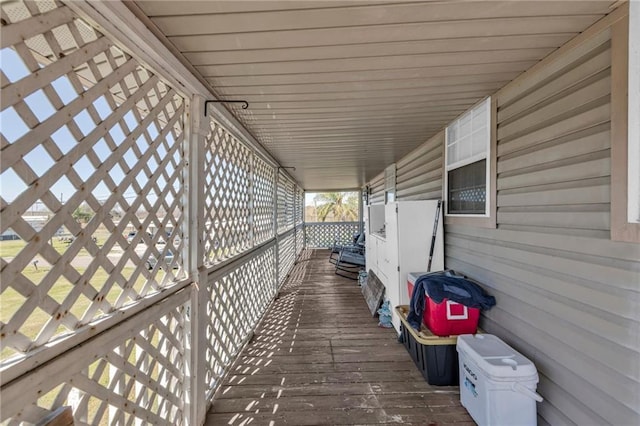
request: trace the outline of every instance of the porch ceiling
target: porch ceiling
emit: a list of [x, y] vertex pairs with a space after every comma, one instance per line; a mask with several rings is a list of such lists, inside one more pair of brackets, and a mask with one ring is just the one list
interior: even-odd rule
[[291, 173], [306, 190], [358, 187], [435, 134], [454, 118], [479, 100], [495, 91], [609, 12], [615, 1], [578, 1], [563, 1], [317, 1], [138, 1], [128, 6], [196, 71], [221, 99], [245, 99], [251, 104], [246, 111], [234, 106], [228, 107], [282, 165], [296, 167]]

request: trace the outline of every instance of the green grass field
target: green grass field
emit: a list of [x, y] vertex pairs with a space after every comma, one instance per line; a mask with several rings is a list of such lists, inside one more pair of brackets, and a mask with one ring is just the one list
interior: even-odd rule
[[[5, 286], [4, 290], [0, 295], [0, 320], [6, 325], [28, 299], [9, 286]], [[50, 315], [39, 308], [30, 311], [27, 319], [18, 331], [30, 339], [35, 339], [50, 319]], [[46, 294], [52, 298], [58, 303], [62, 303], [76, 286], [63, 277], [59, 277]], [[6, 261], [17, 256], [26, 247], [27, 243], [21, 240], [0, 241], [0, 256]], [[38, 286], [51, 270], [51, 266], [40, 265], [36, 268], [32, 262], [21, 272], [24, 277]], [[103, 385], [108, 386], [112, 372], [109, 368], [98, 370], [99, 362], [95, 361], [88, 368], [89, 377]], [[81, 320], [93, 301], [80, 294], [69, 310], [69, 314]], [[92, 397], [89, 401], [88, 411], [89, 415], [87, 421], [91, 423], [108, 424], [108, 412], [103, 412], [104, 418], [100, 421], [92, 420], [102, 402], [98, 398]], [[109, 274], [100, 267], [88, 282], [95, 290], [100, 290], [109, 278]], [[63, 385], [61, 385], [41, 397], [38, 401], [38, 405], [42, 407], [51, 407], [59, 391]], [[112, 307], [122, 294], [123, 289], [115, 282], [105, 298]], [[51, 241], [53, 248], [61, 254], [69, 248], [69, 244], [55, 237]], [[110, 235], [106, 229], [100, 229], [94, 235], [97, 239], [97, 244], [100, 248]], [[0, 353], [0, 363], [20, 353], [5, 346]], [[133, 285], [134, 290], [139, 293], [147, 282], [147, 278], [140, 273]], [[130, 281], [135, 270], [133, 267], [126, 267], [120, 272], [126, 279]], [[60, 336], [75, 331], [59, 325], [54, 336]], [[159, 269], [155, 278], [157, 282], [163, 282], [165, 272]], [[85, 320], [91, 320], [109, 313], [98, 310], [92, 317]], [[150, 373], [153, 378], [158, 379], [159, 372], [157, 365]], [[135, 363], [138, 349], [133, 351], [129, 358], [131, 362]], [[81, 249], [77, 257], [90, 256], [86, 249]], [[151, 340], [152, 344], [157, 344], [159, 339], [157, 333]], [[86, 272], [85, 268], [74, 267], [79, 274]], [[134, 399], [135, 387], [130, 392], [129, 398]], [[130, 297], [124, 303], [125, 305], [135, 302]], [[157, 401], [153, 404], [157, 407]]]
[[[28, 244], [22, 240], [8, 240], [6, 241], [0, 241], [0, 257], [5, 258], [11, 258], [16, 257], [19, 252]], [[93, 236], [96, 238], [98, 247], [102, 247], [102, 246], [109, 236], [110, 234], [107, 230], [101, 227], [97, 229]], [[58, 237], [53, 237], [51, 241], [53, 248], [57, 250], [61, 254], [66, 251], [70, 244], [63, 241]], [[89, 254], [85, 249], [81, 249], [78, 254], [78, 256], [88, 256]]]
[[[0, 321], [6, 324], [27, 300], [9, 286], [0, 296]], [[37, 307], [30, 315], [19, 331], [30, 339], [35, 339], [50, 318], [48, 314]], [[59, 278], [47, 294], [59, 303], [63, 302], [75, 286], [63, 278]], [[37, 271], [34, 266], [30, 265], [23, 273], [26, 278], [35, 283], [39, 283], [50, 271], [52, 267], [39, 267]], [[80, 320], [92, 302], [85, 297], [80, 295], [69, 311]], [[110, 380], [108, 368], [96, 373], [98, 366], [97, 362], [88, 367], [89, 376], [103, 385], [108, 386]], [[96, 289], [100, 289], [108, 279], [108, 274], [103, 269], [99, 269], [90, 280], [91, 285]], [[0, 245], [4, 258], [6, 253], [18, 252], [25, 244], [20, 241], [10, 241], [10, 245], [3, 241]], [[51, 407], [62, 384], [39, 399], [38, 404], [43, 407]], [[105, 298], [113, 305], [122, 293], [122, 288], [115, 283]], [[89, 420], [95, 415], [102, 402], [96, 398], [91, 398], [88, 406]], [[0, 353], [0, 360], [5, 360], [17, 354], [12, 348], [4, 348]], [[142, 274], [137, 279], [133, 287], [139, 293], [147, 280]], [[135, 268], [125, 268], [122, 272], [123, 277], [131, 277]], [[56, 331], [56, 335], [62, 335], [71, 331], [60, 325]], [[155, 278], [159, 281], [163, 280], [164, 271], [160, 270]], [[158, 373], [157, 367], [150, 374], [157, 379]], [[107, 414], [98, 424], [107, 424]], [[130, 361], [135, 362], [135, 350], [130, 357]], [[104, 312], [98, 311], [94, 316], [103, 316]], [[84, 269], [76, 268], [80, 274], [85, 273]], [[130, 397], [134, 397], [135, 389], [131, 389]], [[157, 335], [151, 340], [157, 343], [158, 337]], [[132, 303], [134, 300], [127, 300], [125, 304]]]
[[9, 241], [0, 241], [0, 257], [4, 258], [9, 257], [15, 257], [27, 244], [22, 240], [11, 240]]
[[[7, 324], [28, 299], [8, 285], [4, 290], [0, 295], [0, 321]], [[31, 312], [19, 331], [30, 339], [35, 339], [49, 319], [49, 315], [37, 307]], [[58, 303], [62, 303], [70, 292], [74, 289], [74, 284], [63, 277], [58, 277], [54, 285], [47, 291], [48, 295]], [[0, 257], [9, 262], [19, 254], [28, 244], [22, 240], [10, 240], [8, 241], [0, 241]], [[51, 270], [52, 266], [42, 265], [36, 266], [30, 262], [21, 273], [24, 277], [38, 286]], [[80, 320], [92, 302], [81, 294], [68, 311]], [[95, 290], [101, 290], [109, 277], [107, 272], [103, 268], [99, 268], [90, 279], [89, 283]], [[112, 305], [116, 302], [123, 289], [117, 284], [113, 284], [106, 296], [106, 300]], [[110, 234], [105, 228], [101, 227], [93, 233], [99, 247], [109, 238]], [[55, 236], [51, 241], [53, 248], [62, 254], [71, 246]], [[148, 280], [141, 274], [137, 278], [133, 287], [138, 294]], [[120, 273], [129, 281], [134, 273], [134, 267], [126, 267]], [[0, 354], [0, 361], [15, 353], [9, 348], [4, 348]], [[157, 282], [162, 282], [165, 272], [160, 269], [155, 278]], [[92, 257], [85, 249], [81, 249], [76, 256], [81, 257]], [[60, 326], [55, 334], [57, 335], [72, 331]], [[76, 271], [81, 274], [85, 273], [85, 268], [75, 267]], [[98, 317], [108, 313], [98, 311], [93, 317]], [[125, 304], [133, 303], [133, 300], [126, 300]]]
[[[27, 299], [11, 288], [7, 288], [0, 297], [0, 321], [6, 324], [20, 308]], [[31, 339], [35, 338], [50, 318], [48, 314], [37, 307], [20, 329], [21, 333]], [[47, 293], [58, 303], [62, 303], [75, 286], [61, 276]], [[92, 302], [81, 294], [68, 312], [80, 320]], [[39, 267], [37, 271], [31, 265], [22, 273], [26, 278], [35, 283], [39, 283], [51, 269], [50, 267]], [[107, 272], [102, 269], [98, 269], [89, 282], [97, 291], [106, 283], [108, 276]], [[113, 305], [122, 292], [122, 288], [115, 283], [107, 294], [106, 299]], [[138, 293], [147, 281], [144, 276], [140, 275], [133, 287]], [[9, 348], [4, 348], [0, 355], [2, 361], [15, 353]], [[123, 276], [131, 277], [135, 268], [125, 268], [121, 271]], [[63, 334], [71, 331], [60, 325], [56, 331], [56, 335]], [[161, 281], [163, 277], [164, 271], [160, 270], [156, 280]], [[101, 316], [107, 313], [98, 311], [95, 315]], [[76, 268], [80, 274], [84, 273], [84, 269]], [[132, 303], [129, 299], [125, 304]]]

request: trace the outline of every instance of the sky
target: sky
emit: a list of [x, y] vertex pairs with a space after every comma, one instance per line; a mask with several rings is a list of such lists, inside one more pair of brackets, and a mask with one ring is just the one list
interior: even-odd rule
[[314, 205], [313, 200], [317, 193], [305, 193], [305, 206], [312, 206]]
[[[11, 106], [0, 112], [0, 130], [9, 143], [17, 141], [30, 130]], [[5, 48], [0, 51], [0, 67], [10, 81], [15, 82], [30, 74], [17, 53], [12, 48]], [[0, 175], [0, 194], [5, 201], [11, 202], [28, 187], [11, 168]], [[55, 113], [55, 109], [51, 104], [42, 90], [38, 90], [25, 98], [25, 102], [41, 123]], [[42, 176], [55, 162], [42, 146], [38, 146], [23, 157], [38, 176]], [[72, 102], [78, 96], [66, 76], [62, 76], [50, 84], [65, 104]], [[67, 127], [62, 125], [51, 137], [63, 153], [69, 152], [77, 143]], [[64, 200], [76, 192], [75, 187], [63, 176], [52, 187], [52, 193], [57, 197]], [[84, 137], [95, 129], [95, 125], [87, 112], [83, 110], [73, 118]], [[96, 170], [87, 158], [83, 157], [73, 166], [77, 174], [84, 180], [88, 179]], [[93, 104], [101, 119], [108, 117], [112, 112], [105, 98], [101, 96]], [[110, 151], [105, 141], [102, 139], [92, 147], [97, 156], [103, 161], [109, 157]], [[106, 200], [112, 192], [102, 182], [92, 191], [97, 200]], [[115, 125], [109, 132], [115, 143], [119, 145], [125, 138], [125, 134], [120, 125]], [[109, 172], [115, 183], [119, 183], [124, 177], [124, 173], [118, 165]], [[138, 126], [132, 112], [128, 112], [123, 118], [130, 130]], [[124, 157], [126, 162], [130, 165], [138, 161], [132, 152], [127, 152]], [[153, 123], [148, 129], [151, 138], [157, 137], [158, 131]], [[139, 146], [145, 148], [149, 146], [142, 135], [139, 139]], [[131, 190], [125, 193], [125, 198], [133, 198], [137, 195]]]

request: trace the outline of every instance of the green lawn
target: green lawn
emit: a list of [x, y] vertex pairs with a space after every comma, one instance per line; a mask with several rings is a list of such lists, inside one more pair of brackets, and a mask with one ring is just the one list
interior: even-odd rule
[[[0, 241], [0, 257], [6, 258], [7, 257], [16, 257], [19, 252], [28, 244], [22, 240], [8, 240], [6, 241]], [[106, 229], [100, 228], [92, 235], [97, 239], [98, 248], [102, 246], [109, 236], [110, 234]], [[61, 254], [66, 251], [70, 244], [66, 242], [61, 241], [59, 237], [53, 237], [51, 241], [53, 248], [57, 250]], [[78, 256], [88, 256], [89, 254], [86, 249], [81, 249], [78, 254]]]
[[[23, 305], [27, 299], [9, 286], [0, 295], [0, 321], [6, 324]], [[38, 308], [31, 312], [19, 332], [31, 339], [35, 339], [50, 318], [48, 314]], [[47, 294], [59, 303], [63, 302], [70, 292], [74, 289], [74, 285], [63, 277], [60, 277]], [[0, 241], [0, 258], [15, 258], [26, 245], [26, 241], [18, 240], [12, 241]], [[30, 263], [22, 273], [26, 278], [37, 285], [47, 276], [52, 267], [39, 265], [37, 271], [34, 265]], [[68, 312], [80, 320], [83, 316], [87, 309], [91, 305], [91, 301], [82, 294], [74, 303]], [[109, 383], [109, 368], [97, 372], [99, 362], [93, 362], [88, 369], [89, 377], [107, 387]], [[101, 289], [110, 275], [100, 267], [90, 279], [90, 285], [97, 290]], [[60, 386], [40, 398], [38, 405], [49, 408], [53, 403], [60, 388]], [[122, 293], [122, 288], [115, 283], [106, 296], [106, 300], [113, 305]], [[89, 400], [89, 417], [87, 421], [92, 422], [94, 416], [102, 402], [94, 397]], [[110, 234], [106, 229], [100, 229], [93, 234], [97, 239], [98, 247], [102, 246]], [[68, 244], [54, 237], [52, 241], [53, 247], [62, 254], [69, 248]], [[144, 276], [140, 275], [133, 286], [138, 294], [148, 281]], [[10, 348], [4, 348], [0, 353], [0, 361], [5, 360], [18, 353]], [[135, 269], [131, 266], [123, 269], [121, 273], [127, 280], [131, 280]], [[59, 325], [55, 335], [59, 336], [73, 331]], [[159, 270], [155, 278], [158, 282], [162, 282], [165, 274], [164, 270]], [[92, 423], [108, 424], [108, 409], [104, 414], [102, 421]], [[159, 372], [157, 365], [150, 374], [158, 380]], [[107, 312], [96, 311], [94, 318], [104, 316]], [[82, 249], [77, 256], [90, 256], [86, 250]], [[136, 352], [135, 349], [130, 357], [130, 362], [135, 362]], [[158, 343], [158, 334], [151, 338], [152, 343]], [[78, 273], [83, 274], [86, 268], [77, 268]], [[128, 397], [133, 398], [135, 391], [134, 387]], [[134, 303], [129, 298], [124, 305]]]
[[[18, 310], [26, 300], [21, 294], [9, 287], [0, 296], [0, 321], [7, 323]], [[19, 331], [31, 339], [35, 338], [51, 316], [37, 307], [31, 314]], [[61, 277], [47, 293], [60, 304], [61, 304], [74, 287], [72, 283]], [[39, 267], [37, 271], [30, 265], [22, 274], [34, 283], [39, 283], [51, 269], [51, 267]], [[92, 302], [82, 294], [70, 309], [70, 313], [81, 319], [84, 313]], [[108, 278], [107, 272], [100, 268], [93, 276], [90, 281], [91, 285], [96, 289], [100, 289]], [[115, 283], [107, 294], [106, 298], [112, 305], [121, 294], [122, 288]], [[133, 287], [138, 293], [147, 281], [141, 274], [137, 279]], [[4, 360], [15, 353], [11, 348], [4, 348], [0, 355], [0, 359]], [[122, 275], [130, 278], [135, 268], [123, 268]], [[71, 331], [60, 325], [55, 334], [63, 334]], [[160, 282], [163, 278], [164, 271], [160, 270], [156, 279]], [[76, 268], [82, 275], [84, 268]], [[99, 312], [95, 315], [101, 316], [106, 313]], [[129, 299], [126, 303], [132, 303]]]
[[4, 258], [7, 257], [15, 257], [27, 244], [22, 240], [10, 240], [8, 241], [0, 241], [0, 257]]
[[[0, 296], [0, 320], [6, 324], [25, 301], [24, 297], [11, 288], [7, 288]], [[36, 309], [19, 331], [31, 339], [35, 338], [49, 319], [49, 315], [40, 309]], [[73, 288], [73, 284], [61, 277], [51, 289], [48, 294], [60, 304]], [[22, 273], [27, 278], [33, 282], [37, 283], [41, 281], [51, 269], [50, 267], [41, 267], [36, 271], [34, 267], [30, 267]], [[89, 366], [89, 376], [103, 385], [108, 386], [110, 369], [105, 369], [95, 376], [99, 363], [95, 362]], [[80, 296], [70, 310], [79, 320], [83, 315], [92, 302], [84, 296]], [[94, 288], [98, 289], [107, 281], [108, 275], [104, 270], [99, 269], [90, 281]], [[39, 405], [45, 407], [51, 407], [62, 384], [55, 389], [40, 398]], [[116, 284], [105, 297], [111, 304], [115, 302], [122, 291], [121, 287]], [[90, 421], [102, 402], [96, 398], [92, 398], [89, 402], [89, 419]], [[0, 354], [0, 360], [4, 360], [16, 354], [14, 350], [5, 347]], [[134, 285], [134, 289], [139, 293], [147, 280], [140, 275]], [[130, 278], [135, 268], [125, 268], [121, 274]], [[71, 332], [61, 325], [55, 333], [60, 335]], [[151, 373], [152, 377], [158, 379], [158, 369], [156, 366]], [[157, 281], [162, 281], [164, 273], [161, 269], [157, 276]], [[104, 419], [98, 424], [107, 424], [108, 416], [105, 411]], [[130, 357], [130, 362], [135, 362], [135, 350]], [[151, 339], [154, 344], [158, 342], [158, 334]], [[130, 398], [134, 398], [135, 388], [131, 392]], [[83, 273], [84, 269], [77, 268], [79, 273]], [[95, 315], [100, 316], [104, 314], [99, 312]], [[127, 303], [132, 303], [131, 299]]]

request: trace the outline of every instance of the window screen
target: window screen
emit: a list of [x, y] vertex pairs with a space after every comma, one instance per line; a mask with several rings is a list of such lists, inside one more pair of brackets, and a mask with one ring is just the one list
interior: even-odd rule
[[486, 192], [486, 159], [483, 160], [463, 166], [448, 172], [448, 197], [447, 201], [449, 214], [485, 214]]
[[490, 142], [490, 112], [491, 100], [488, 98], [469, 110], [449, 125], [446, 130], [446, 184], [447, 214], [462, 214], [485, 215], [487, 211], [487, 158], [489, 158]]

